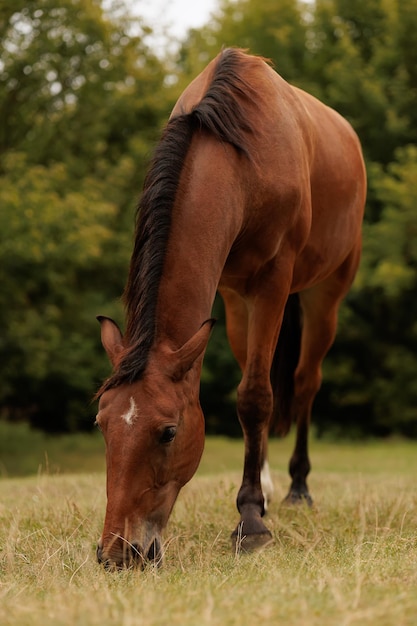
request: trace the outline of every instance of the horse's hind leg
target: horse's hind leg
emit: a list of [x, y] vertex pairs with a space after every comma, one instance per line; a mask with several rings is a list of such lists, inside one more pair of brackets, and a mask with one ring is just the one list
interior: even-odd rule
[[310, 289], [300, 293], [300, 300], [303, 316], [303, 324], [300, 357], [295, 373], [292, 413], [297, 429], [295, 447], [289, 465], [289, 470], [292, 481], [289, 492], [285, 501], [291, 503], [305, 502], [311, 506], [312, 500], [307, 485], [307, 476], [311, 467], [308, 452], [308, 435], [313, 401], [320, 387], [322, 378], [322, 362], [335, 338], [339, 305], [346, 293], [355, 273], [359, 255], [355, 251], [338, 271], [324, 282]]

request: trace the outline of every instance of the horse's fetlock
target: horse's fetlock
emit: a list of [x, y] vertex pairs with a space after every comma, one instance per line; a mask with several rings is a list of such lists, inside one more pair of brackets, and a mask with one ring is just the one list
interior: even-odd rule
[[242, 487], [239, 492], [237, 498], [236, 502], [238, 511], [242, 514], [245, 509], [254, 509], [258, 511], [262, 517], [265, 513], [264, 502], [264, 497], [261, 489], [257, 490]]

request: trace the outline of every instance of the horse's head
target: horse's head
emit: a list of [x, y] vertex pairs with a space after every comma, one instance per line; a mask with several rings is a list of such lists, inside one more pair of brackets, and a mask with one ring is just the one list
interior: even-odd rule
[[[199, 382], [202, 359], [212, 325], [209, 320], [184, 346], [174, 351], [160, 344], [151, 351], [145, 373], [135, 382], [108, 388], [100, 397], [97, 424], [103, 433], [106, 444], [107, 484], [107, 506], [104, 527], [97, 549], [97, 559], [107, 567], [142, 566], [148, 560], [159, 563], [162, 557], [161, 536], [181, 487], [193, 476], [199, 464], [204, 444], [204, 421], [199, 402]], [[116, 370], [124, 350], [122, 337], [116, 324], [107, 318], [100, 318], [103, 345]]]

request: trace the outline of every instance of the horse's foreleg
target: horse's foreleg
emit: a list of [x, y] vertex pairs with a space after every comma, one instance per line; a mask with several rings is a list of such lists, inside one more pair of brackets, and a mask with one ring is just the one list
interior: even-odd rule
[[246, 550], [256, 549], [271, 541], [271, 534], [262, 520], [265, 510], [265, 499], [261, 483], [261, 471], [264, 465], [264, 442], [267, 431], [273, 403], [272, 392], [268, 379], [264, 380], [260, 374], [252, 377], [247, 369], [238, 390], [238, 414], [244, 435], [245, 453], [242, 483], [237, 496], [237, 507], [240, 514], [240, 523], [231, 537], [240, 542], [242, 548]]
[[[225, 305], [227, 334], [232, 351], [243, 373], [246, 367], [247, 353], [248, 327], [249, 321], [247, 304], [243, 298], [234, 291], [224, 288], [219, 289]], [[268, 503], [271, 499], [273, 488], [272, 480], [270, 474], [268, 460], [268, 430], [265, 430], [263, 436], [261, 459], [261, 484], [264, 500], [264, 508], [267, 509]]]
[[[262, 520], [265, 510], [266, 499], [262, 487], [268, 491], [265, 476], [267, 453], [267, 440], [273, 407], [273, 392], [270, 379], [270, 369], [288, 293], [282, 292], [282, 278], [281, 285], [272, 285], [270, 281], [264, 294], [259, 293], [251, 304], [249, 317], [246, 361], [241, 382], [238, 388], [237, 409], [244, 436], [245, 454], [242, 483], [237, 498], [237, 505], [240, 515], [240, 522], [232, 537], [240, 541], [243, 549], [248, 550], [261, 547], [271, 541], [271, 534]], [[264, 479], [261, 483], [261, 473], [264, 469]], [[277, 297], [273, 303], [272, 293]]]

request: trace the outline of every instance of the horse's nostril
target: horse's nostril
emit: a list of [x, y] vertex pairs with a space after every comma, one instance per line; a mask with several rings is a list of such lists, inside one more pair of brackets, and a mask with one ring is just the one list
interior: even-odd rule
[[160, 542], [158, 538], [155, 538], [150, 545], [146, 553], [138, 543], [128, 543], [128, 550], [123, 551], [123, 555], [120, 551], [112, 551], [109, 555], [100, 542], [97, 546], [96, 551], [97, 561], [107, 570], [115, 570], [133, 567], [138, 567], [143, 569], [148, 561], [152, 562], [159, 567], [162, 561], [162, 555]]
[[103, 558], [102, 554], [103, 554], [101, 545], [99, 544], [98, 543], [96, 550], [96, 555], [98, 563], [102, 564], [101, 563], [103, 562]]
[[144, 560], [143, 559], [142, 555], [142, 551], [138, 543], [134, 543], [130, 544], [130, 551], [131, 557], [135, 562]]
[[161, 546], [159, 541], [156, 537], [152, 542], [149, 548], [147, 555], [147, 559], [151, 561], [154, 561], [157, 566], [161, 566], [162, 560]]
[[104, 567], [104, 569], [108, 570], [112, 569], [113, 565], [110, 560], [104, 557], [103, 554], [103, 550], [102, 546], [98, 543], [96, 550], [96, 555], [98, 563]]

